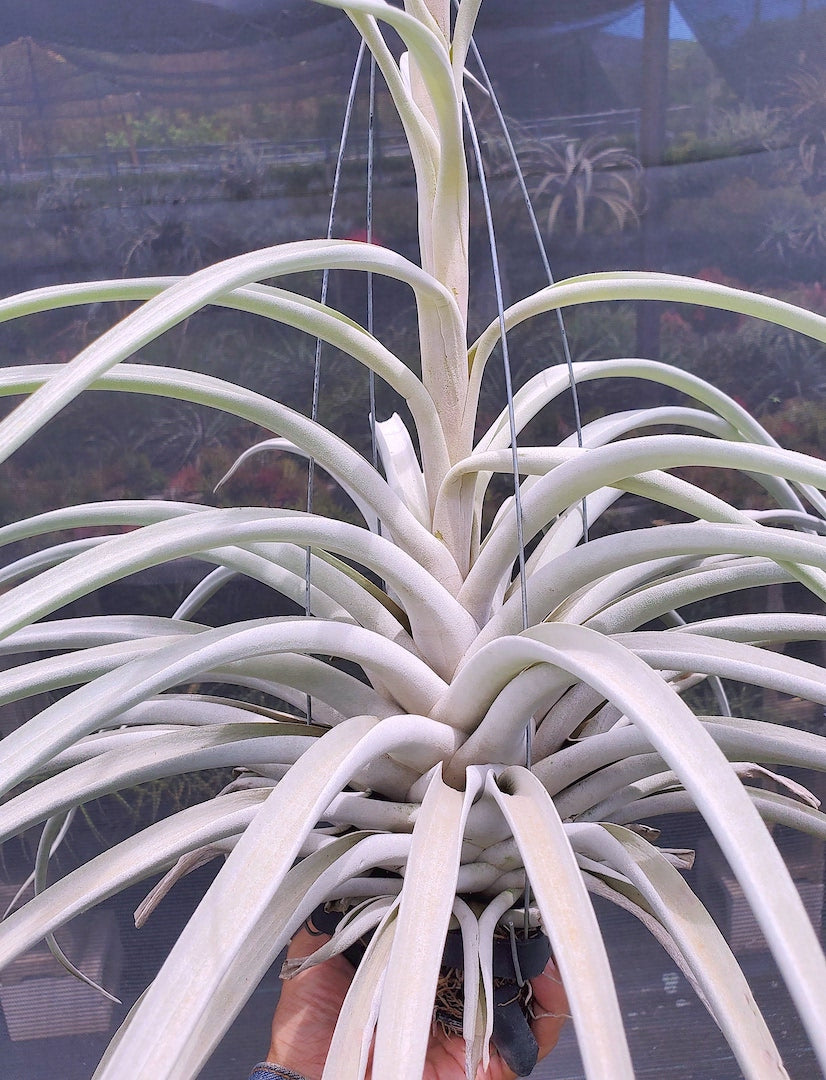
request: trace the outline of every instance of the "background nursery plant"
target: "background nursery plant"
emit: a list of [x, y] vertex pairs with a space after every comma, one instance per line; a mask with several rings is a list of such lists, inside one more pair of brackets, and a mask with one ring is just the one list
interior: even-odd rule
[[[768, 941], [822, 1067], [826, 1070], [826, 965], [819, 942], [765, 822], [778, 822], [824, 838], [826, 821], [809, 792], [765, 766], [826, 767], [826, 741], [818, 735], [730, 712], [721, 678], [826, 704], [822, 669], [773, 649], [785, 642], [826, 638], [826, 617], [787, 611], [693, 619], [696, 602], [791, 580], [826, 599], [826, 464], [779, 448], [742, 406], [696, 377], [654, 360], [619, 358], [550, 366], [510, 393], [507, 333], [524, 322], [596, 302], [656, 300], [722, 308], [826, 341], [826, 319], [793, 305], [710, 282], [649, 273], [601, 273], [560, 282], [499, 311], [477, 339], [469, 342], [469, 195], [463, 122], [465, 69], [480, 1], [411, 0], [401, 10], [378, 0], [323, 0], [346, 11], [376, 60], [404, 125], [415, 170], [421, 265], [373, 244], [331, 239], [300, 241], [234, 258], [180, 279], [146, 278], [45, 288], [0, 302], [3, 320], [69, 305], [142, 300], [134, 311], [68, 363], [3, 369], [3, 394], [28, 396], [0, 425], [0, 450], [6, 459], [83, 390], [117, 390], [203, 405], [263, 427], [278, 437], [252, 449], [308, 456], [352, 497], [361, 525], [309, 512], [143, 500], [93, 503], [53, 510], [0, 528], [2, 545], [78, 528], [112, 532], [51, 545], [4, 568], [0, 612], [3, 655], [54, 653], [0, 672], [0, 701], [61, 689], [63, 695], [0, 743], [0, 836], [5, 839], [44, 822], [35, 868], [37, 895], [0, 924], [0, 964], [8, 962], [79, 913], [137, 881], [167, 871], [138, 913], [141, 922], [177, 878], [215, 856], [224, 864], [161, 969], [103, 1058], [96, 1077], [194, 1077], [289, 937], [320, 903], [348, 911], [322, 958], [373, 931], [336, 1030], [324, 1078], [362, 1077], [374, 1034], [373, 1076], [421, 1078], [446, 933], [461, 931], [468, 1077], [486, 1060], [493, 1023], [492, 939], [497, 929], [541, 927], [554, 947], [588, 1078], [634, 1076], [616, 993], [590, 893], [613, 901], [638, 917], [670, 954], [720, 1027], [747, 1077], [788, 1075], [743, 974], [711, 918], [680, 875], [689, 855], [658, 847], [646, 818], [697, 808], [718, 841]], [[145, 346], [207, 305], [221, 305], [294, 327], [354, 357], [401, 398], [404, 413], [375, 423], [380, 469], [316, 420], [239, 385], [190, 370], [128, 361]], [[169, 815], [45, 888], [50, 852], [76, 806], [140, 783], [218, 767], [241, 770], [221, 795]], [[409, 367], [368, 330], [332, 307], [267, 281], [332, 269], [389, 278], [415, 297], [420, 356]], [[185, 556], [214, 567], [169, 616], [59, 617], [65, 605], [131, 573]], [[576, 384], [621, 378], [664, 389], [666, 402], [603, 415], [557, 446], [517, 441], [524, 428], [570, 390]], [[197, 616], [207, 599], [240, 574], [299, 603], [307, 614], [206, 627]], [[683, 466], [736, 469], [760, 483], [772, 509], [744, 511], [672, 471]], [[508, 399], [496, 421], [478, 435], [477, 408], [485, 366], [505, 363]], [[627, 495], [650, 502], [673, 523], [618, 532], [609, 511]], [[715, 713], [694, 712], [685, 693], [704, 681], [715, 690]], [[256, 690], [267, 706], [199, 690], [215, 684]], [[398, 62], [382, 35], [389, 27], [405, 44]], [[497, 473], [516, 482], [502, 498]]]

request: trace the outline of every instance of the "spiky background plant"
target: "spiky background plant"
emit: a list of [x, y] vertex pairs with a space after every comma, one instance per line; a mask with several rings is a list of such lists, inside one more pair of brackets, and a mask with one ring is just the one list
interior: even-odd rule
[[[577, 236], [582, 236], [593, 219], [601, 214], [619, 229], [639, 220], [641, 165], [632, 154], [609, 137], [597, 135], [581, 139], [564, 138], [542, 139], [526, 135], [515, 140], [513, 130], [510, 137], [516, 144], [519, 162], [533, 202], [549, 234], [554, 232], [564, 220], [571, 224]], [[511, 177], [511, 196], [521, 195], [520, 179], [512, 177], [513, 167], [508, 155], [505, 167]]]
[[[726, 308], [826, 341], [826, 319], [786, 304], [711, 283], [647, 273], [597, 274], [555, 284], [515, 304], [468, 345], [468, 190], [462, 126], [462, 77], [479, 0], [462, 0], [452, 25], [447, 0], [407, 0], [405, 11], [376, 0], [324, 0], [347, 11], [377, 60], [407, 133], [417, 181], [421, 266], [372, 244], [311, 239], [234, 258], [181, 280], [145, 279], [48, 288], [3, 301], [4, 320], [66, 305], [130, 299], [146, 302], [67, 364], [3, 370], [3, 393], [29, 395], [0, 426], [0, 448], [7, 457], [84, 389], [114, 389], [208, 405], [271, 430], [336, 478], [361, 508], [365, 526], [283, 509], [223, 509], [148, 500], [62, 508], [0, 529], [2, 544], [82, 525], [131, 531], [52, 547], [5, 569], [0, 608], [3, 653], [55, 652], [0, 674], [2, 700], [73, 687], [0, 744], [3, 839], [45, 821], [35, 875], [42, 886], [52, 842], [74, 806], [141, 782], [219, 766], [244, 770], [223, 794], [165, 818], [53, 883], [0, 925], [2, 965], [80, 912], [145, 877], [171, 871], [147, 906], [179, 875], [215, 855], [227, 857], [216, 879], [97, 1070], [96, 1077], [193, 1078], [284, 944], [320, 902], [344, 900], [355, 913], [333, 939], [339, 949], [370, 927], [375, 931], [338, 1023], [325, 1078], [360, 1077], [375, 1030], [374, 1077], [420, 1080], [446, 930], [458, 924], [465, 941], [467, 1076], [486, 1055], [491, 1025], [491, 940], [494, 926], [521, 918], [524, 884], [562, 970], [587, 1077], [617, 1080], [634, 1075], [611, 973], [589, 893], [608, 898], [637, 915], [671, 954], [722, 1029], [747, 1077], [788, 1075], [742, 973], [717, 928], [681, 876], [682, 855], [656, 848], [641, 819], [697, 807], [716, 837], [753, 908], [822, 1065], [826, 1070], [826, 964], [815, 932], [764, 821], [782, 822], [823, 838], [826, 820], [797, 787], [776, 794], [756, 787], [764, 763], [826, 768], [826, 740], [779, 724], [731, 715], [695, 715], [682, 693], [702, 680], [731, 679], [826, 704], [823, 670], [765, 646], [826, 637], [826, 618], [785, 612], [687, 622], [674, 612], [705, 598], [793, 579], [826, 598], [825, 463], [778, 448], [743, 408], [702, 381], [661, 363], [626, 358], [574, 364], [577, 383], [622, 376], [681, 392], [686, 404], [632, 409], [596, 420], [560, 446], [515, 445], [514, 435], [569, 388], [564, 364], [532, 377], [484, 435], [474, 442], [476, 409], [484, 368], [508, 329], [545, 312], [604, 300], [667, 300]], [[405, 398], [416, 433], [394, 417], [379, 424], [380, 472], [334, 432], [264, 396], [196, 372], [127, 363], [137, 350], [210, 303], [293, 325], [352, 355]], [[261, 281], [324, 267], [385, 275], [410, 286], [417, 307], [421, 378], [356, 322], [317, 301]], [[186, 555], [216, 566], [171, 617], [46, 618], [66, 604], [128, 574]], [[196, 620], [200, 603], [231, 576], [241, 574], [302, 602], [307, 591], [309, 614], [206, 628]], [[697, 465], [742, 470], [762, 483], [776, 510], [745, 513], [670, 471]], [[588, 531], [625, 492], [680, 511], [688, 521], [593, 538]], [[294, 717], [196, 691], [205, 681], [254, 687], [295, 705]], [[481, 512], [493, 475], [515, 473], [522, 481], [492, 515]], [[382, 23], [402, 36], [409, 58], [398, 64], [382, 38]], [[651, 425], [687, 433], [646, 435]]]

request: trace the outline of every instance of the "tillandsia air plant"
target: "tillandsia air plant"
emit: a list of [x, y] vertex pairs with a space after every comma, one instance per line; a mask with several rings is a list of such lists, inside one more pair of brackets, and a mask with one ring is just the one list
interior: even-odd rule
[[[784, 612], [690, 620], [696, 601], [793, 580], [826, 599], [826, 462], [781, 449], [736, 402], [699, 379], [660, 362], [618, 358], [551, 366], [521, 386], [481, 438], [474, 433], [482, 372], [519, 323], [572, 306], [607, 301], [666, 301], [720, 307], [826, 341], [826, 319], [786, 303], [717, 284], [652, 273], [600, 273], [552, 284], [501, 312], [475, 341], [467, 341], [469, 196], [463, 122], [463, 86], [479, 0], [406, 0], [404, 10], [377, 0], [323, 0], [349, 14], [384, 77], [407, 135], [416, 179], [421, 265], [373, 244], [332, 239], [299, 241], [237, 257], [179, 280], [149, 278], [46, 288], [1, 302], [2, 319], [93, 301], [145, 301], [69, 363], [3, 369], [3, 394], [29, 396], [0, 424], [0, 449], [6, 458], [86, 388], [147, 394], [210, 406], [274, 432], [277, 447], [309, 457], [349, 493], [365, 520], [359, 525], [308, 512], [147, 501], [108, 502], [58, 509], [0, 528], [2, 545], [75, 527], [107, 526], [113, 534], [54, 546], [4, 569], [0, 613], [3, 654], [55, 653], [0, 673], [2, 701], [63, 687], [66, 693], [0, 743], [0, 836], [7, 838], [45, 821], [35, 869], [38, 894], [0, 924], [0, 965], [78, 914], [141, 879], [167, 871], [139, 914], [141, 919], [181, 874], [217, 855], [224, 863], [154, 980], [103, 1057], [96, 1077], [194, 1078], [287, 940], [321, 903], [347, 911], [324, 955], [372, 932], [339, 1020], [324, 1077], [363, 1077], [373, 1041], [372, 1076], [420, 1080], [447, 931], [462, 932], [467, 1077], [486, 1059], [492, 1026], [492, 942], [497, 926], [542, 925], [564, 981], [586, 1074], [592, 1080], [634, 1076], [614, 983], [590, 895], [608, 898], [638, 917], [671, 955], [721, 1028], [746, 1077], [763, 1080], [788, 1073], [730, 947], [681, 875], [686, 856], [657, 846], [646, 818], [697, 809], [717, 839], [766, 937], [822, 1067], [826, 1070], [826, 960], [766, 822], [779, 822], [824, 838], [826, 821], [804, 790], [775, 774], [779, 792], [758, 787], [768, 764], [826, 769], [826, 739], [769, 720], [732, 716], [720, 691], [715, 714], [697, 714], [686, 691], [727, 678], [826, 705], [824, 671], [771, 647], [826, 636], [826, 617]], [[205, 305], [221, 305], [298, 328], [355, 358], [404, 399], [414, 430], [395, 415], [376, 424], [381, 469], [313, 419], [239, 385], [188, 370], [128, 363], [136, 352]], [[168, 816], [44, 888], [49, 851], [75, 806], [146, 781], [216, 767], [236, 767], [238, 777], [217, 797]], [[387, 276], [412, 289], [418, 316], [420, 376], [363, 327], [328, 305], [268, 283], [284, 275], [332, 269]], [[186, 555], [215, 566], [170, 616], [47, 617], [105, 584]], [[571, 389], [576, 384], [623, 377], [679, 393], [684, 403], [632, 408], [591, 421], [556, 447], [519, 443], [525, 425]], [[206, 627], [196, 619], [203, 601], [237, 574], [306, 604], [307, 614]], [[684, 465], [741, 470], [761, 483], [773, 510], [744, 511], [672, 472]], [[676, 523], [595, 536], [611, 507], [628, 495], [680, 512]], [[288, 703], [289, 713], [197, 690], [212, 683], [253, 688]], [[517, 480], [498, 506], [485, 505], [497, 473]], [[408, 50], [399, 63], [381, 34], [395, 30]]]
[[[577, 236], [582, 236], [588, 223], [601, 215], [618, 230], [638, 222], [641, 201], [640, 164], [633, 154], [606, 136], [593, 135], [580, 140], [568, 138], [543, 139], [526, 136], [515, 141], [521, 170], [530, 192], [531, 200], [542, 217], [547, 233], [553, 233], [566, 220]], [[516, 202], [521, 202], [521, 178], [512, 178], [510, 191]], [[511, 174], [513, 164], [508, 160]]]

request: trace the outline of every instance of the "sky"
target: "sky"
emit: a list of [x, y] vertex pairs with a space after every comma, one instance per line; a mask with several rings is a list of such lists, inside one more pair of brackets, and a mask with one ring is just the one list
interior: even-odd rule
[[[623, 16], [605, 28], [606, 32], [628, 37], [641, 37], [643, 30], [644, 6], [641, 2], [632, 12]], [[694, 40], [694, 35], [673, 2], [670, 7], [670, 36], [672, 40]]]

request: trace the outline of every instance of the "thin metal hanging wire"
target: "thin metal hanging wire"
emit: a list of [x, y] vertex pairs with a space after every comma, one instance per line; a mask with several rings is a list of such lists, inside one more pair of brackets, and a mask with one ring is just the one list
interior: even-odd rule
[[[545, 274], [549, 285], [555, 284], [548, 254], [507, 123], [475, 40], [471, 37], [469, 47], [501, 129], [527, 212]], [[516, 499], [517, 534], [520, 556], [520, 577], [523, 629], [527, 628], [528, 616], [521, 506], [519, 498], [518, 457], [516, 446], [515, 423], [501, 290], [497, 283], [497, 300], [505, 366], [505, 373]], [[582, 449], [583, 443], [580, 406], [571, 350], [564, 319], [561, 310], [557, 309], [557, 319], [564, 358], [567, 368], [575, 422], [577, 444]], [[496, 282], [499, 278], [487, 185], [478, 141], [467, 101], [463, 99], [463, 104], [474, 149], [491, 240], [491, 252], [494, 264], [494, 277]], [[529, 882], [526, 878], [524, 894], [524, 937], [529, 936], [531, 891]], [[528, 769], [532, 768], [532, 727], [530, 721], [526, 729], [526, 749], [525, 762]], [[589, 540], [589, 527], [586, 498], [581, 501], [582, 534], [585, 541]], [[458, 8], [458, 0], [454, 0], [454, 5]]]
[[517, 540], [519, 552], [518, 558], [523, 631], [528, 628], [528, 610], [521, 488], [519, 481], [519, 470], [516, 419], [513, 396], [513, 387], [505, 315], [500, 266], [487, 181], [476, 129], [466, 97], [463, 94], [463, 109], [476, 163], [486, 220], [502, 349], [512, 463]]
[[[375, 58], [371, 53], [370, 64], [366, 193], [366, 238], [368, 245], [373, 243], [373, 202], [375, 151], [375, 111], [376, 71], [377, 67]], [[370, 368], [368, 374], [369, 400], [369, 420], [371, 443], [371, 458], [374, 469], [379, 470], [378, 443], [376, 425], [376, 373]], [[372, 272], [366, 274], [367, 284], [367, 329], [369, 334], [374, 335], [374, 276]], [[376, 525], [377, 535], [382, 536], [382, 521], [378, 519]], [[387, 585], [382, 579], [379, 586], [384, 590]]]
[[[549, 285], [555, 285], [555, 280], [547, 251], [519, 160], [508, 127], [506, 119], [499, 103], [489, 76], [475, 41], [471, 37], [470, 50], [478, 69], [481, 79], [497, 118], [526, 209], [545, 274]], [[569, 340], [562, 311], [558, 308], [556, 312], [564, 359], [567, 367], [574, 414], [577, 443], [579, 447], [583, 446], [581, 415], [577, 386]], [[582, 499], [581, 507], [584, 541], [589, 539], [589, 529], [586, 500]]]
[[[485, 213], [499, 323], [507, 401], [513, 479], [522, 621], [522, 630], [528, 629], [528, 613], [527, 580], [517, 436], [512, 379], [499, 260], [487, 180], [476, 129], [466, 96], [463, 94], [463, 110], [474, 154]], [[530, 719], [525, 730], [525, 758], [526, 768], [531, 769], [533, 756], [533, 737], [532, 724]], [[524, 937], [529, 936], [531, 894], [530, 885], [526, 877], [524, 896]]]
[[[366, 238], [368, 245], [373, 243], [373, 190], [375, 143], [375, 111], [376, 65], [375, 57], [371, 53], [370, 66], [369, 91], [367, 170], [366, 213]], [[369, 395], [371, 447], [372, 461], [374, 468], [378, 469], [378, 449], [376, 429], [376, 391], [375, 372], [370, 368], [369, 373]], [[367, 331], [371, 336], [374, 331], [374, 297], [372, 272], [367, 272]], [[378, 527], [381, 533], [381, 522]]]
[[[366, 47], [362, 38], [356, 58], [347, 101], [334, 173], [326, 238], [332, 239], [334, 228], [342, 166], [347, 144], [357, 88]], [[318, 418], [320, 391], [322, 339], [316, 338], [311, 410], [311, 418], [315, 423]], [[311, 549], [308, 545], [305, 554], [305, 615], [311, 615]], [[307, 497], [307, 513], [313, 513], [314, 500], [315, 459], [310, 456], [308, 466]], [[329, 282], [329, 268], [324, 268], [319, 302], [326, 304]], [[306, 694], [306, 723], [312, 723], [312, 697]]]

